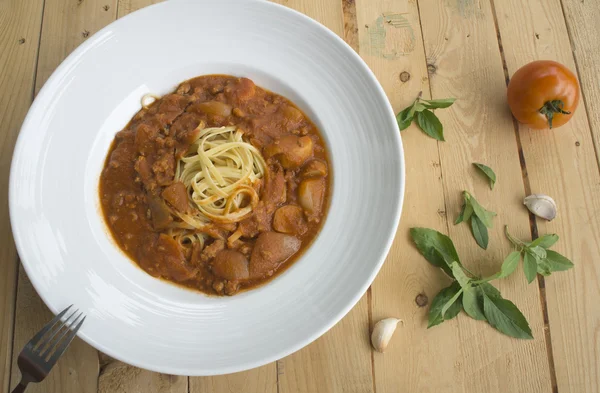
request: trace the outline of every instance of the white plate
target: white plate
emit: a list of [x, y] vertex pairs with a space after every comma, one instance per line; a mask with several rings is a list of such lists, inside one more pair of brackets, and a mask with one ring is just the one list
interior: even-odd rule
[[[146, 8], [108, 25], [75, 50], [57, 69], [37, 97], [24, 122], [13, 158], [10, 180], [10, 212], [14, 236], [23, 265], [39, 294], [54, 313], [72, 303], [89, 314], [79, 336], [102, 352], [136, 366], [165, 373], [185, 375], [210, 375], [228, 373], [256, 367], [286, 356], [315, 340], [344, 316], [365, 292], [383, 263], [398, 224], [404, 189], [404, 166], [402, 145], [392, 109], [376, 78], [356, 53], [333, 33], [310, 18], [282, 6], [259, 0], [176, 0]], [[261, 86], [291, 99], [315, 121], [324, 135], [333, 160], [333, 193], [328, 217], [317, 240], [291, 268], [265, 286], [228, 298], [208, 297], [150, 277], [122, 254], [111, 239], [100, 214], [98, 191], [99, 174], [114, 134], [123, 127], [139, 108], [141, 96], [148, 92], [165, 94], [190, 77], [214, 73], [248, 76]]]

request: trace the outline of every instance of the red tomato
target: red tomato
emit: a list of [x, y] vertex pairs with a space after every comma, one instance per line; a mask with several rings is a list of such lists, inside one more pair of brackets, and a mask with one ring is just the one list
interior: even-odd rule
[[579, 103], [580, 89], [576, 76], [567, 68], [563, 65], [553, 61], [543, 60], [530, 63], [517, 70], [509, 82], [507, 95], [510, 108], [514, 116], [518, 121], [536, 129], [555, 128], [567, 123], [573, 115]]

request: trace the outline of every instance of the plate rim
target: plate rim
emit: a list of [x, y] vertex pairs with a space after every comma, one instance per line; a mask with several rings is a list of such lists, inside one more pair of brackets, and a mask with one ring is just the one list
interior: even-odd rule
[[[398, 152], [399, 180], [393, 217], [390, 221], [393, 230], [389, 232], [385, 245], [380, 251], [374, 268], [355, 295], [347, 300], [344, 306], [330, 316], [329, 320], [307, 338], [297, 341], [296, 344], [280, 350], [258, 360], [241, 362], [234, 366], [228, 366], [207, 370], [189, 368], [183, 369], [157, 366], [133, 360], [100, 343], [81, 330], [77, 335], [93, 348], [130, 365], [151, 371], [184, 376], [208, 376], [228, 374], [253, 369], [277, 361], [309, 345], [331, 329], [354, 307], [370, 287], [384, 263], [397, 233], [404, 201], [406, 171], [403, 145], [399, 131], [393, 135]], [[14, 167], [18, 158], [23, 155], [23, 144], [34, 129], [27, 130], [34, 114], [46, 95], [51, 93], [50, 87], [73, 63], [83, 53], [116, 24], [124, 24], [132, 16], [155, 8], [170, 7], [171, 3], [193, 2], [189, 0], [170, 0], [144, 7], [110, 23], [98, 31], [69, 54], [52, 73], [35, 98], [26, 115], [20, 128], [11, 161], [9, 176], [9, 216], [13, 238], [21, 264], [38, 295], [54, 315], [61, 311], [50, 303], [46, 295], [38, 290], [39, 283], [31, 267], [21, 255], [25, 255], [26, 242], [19, 233], [12, 230], [17, 225], [15, 188], [19, 180]], [[386, 104], [385, 109], [388, 115], [388, 120], [395, 125], [395, 114], [386, 93], [371, 69], [357, 52], [340, 37], [331, 30], [316, 20], [300, 12], [280, 4], [262, 0], [218, 0], [222, 2], [266, 5], [289, 15], [302, 19], [312, 27], [342, 46], [349, 55], [355, 60]], [[207, 3], [213, 0], [203, 0]]]

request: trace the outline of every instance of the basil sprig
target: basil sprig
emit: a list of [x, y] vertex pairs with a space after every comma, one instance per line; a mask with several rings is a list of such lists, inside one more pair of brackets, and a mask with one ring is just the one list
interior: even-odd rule
[[449, 107], [455, 102], [455, 98], [429, 100], [421, 99], [421, 92], [413, 103], [408, 107], [399, 112], [396, 116], [396, 118], [400, 131], [402, 131], [410, 126], [414, 119], [421, 130], [431, 137], [439, 141], [444, 141], [443, 126], [438, 118], [432, 110], [433, 109], [440, 109]]

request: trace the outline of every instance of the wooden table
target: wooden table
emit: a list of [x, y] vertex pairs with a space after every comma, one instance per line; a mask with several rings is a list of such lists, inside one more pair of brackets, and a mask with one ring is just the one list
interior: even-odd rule
[[[296, 354], [257, 369], [228, 376], [191, 378], [162, 375], [134, 368], [104, 357], [82, 341], [76, 341], [43, 384], [31, 386], [29, 392], [71, 393], [114, 392], [142, 393], [291, 392], [519, 392], [600, 393], [600, 82], [600, 2], [590, 0], [283, 0], [279, 2], [315, 18], [346, 40], [372, 68], [397, 111], [408, 105], [421, 90], [426, 98], [458, 97], [454, 107], [437, 112], [445, 127], [446, 143], [436, 143], [413, 126], [402, 134], [406, 155], [407, 188], [403, 215], [392, 250], [374, 284], [349, 314], [328, 333]], [[19, 265], [11, 235], [7, 203], [8, 172], [15, 140], [32, 99], [58, 64], [77, 46], [108, 23], [156, 0], [0, 0], [0, 209], [0, 391], [5, 392], [19, 380], [15, 359], [25, 342], [51, 317]], [[426, 326], [427, 306], [418, 306], [414, 300], [420, 293], [431, 299], [448, 280], [421, 257], [408, 239], [409, 226], [432, 227], [451, 235], [466, 266], [483, 273], [495, 271], [511, 247], [501, 232], [505, 224], [522, 239], [555, 231], [561, 238], [555, 249], [574, 260], [575, 268], [528, 284], [520, 272], [498, 283], [505, 297], [512, 299], [529, 319], [535, 340], [513, 340], [464, 315], [427, 331]], [[579, 74], [584, 99], [571, 123], [554, 131], [533, 131], [514, 122], [506, 106], [505, 91], [509, 77], [522, 65], [536, 59], [555, 59]], [[498, 213], [487, 253], [476, 246], [467, 226], [451, 224], [459, 211], [462, 190], [471, 190], [483, 205]], [[368, 342], [369, 324], [389, 315], [404, 319], [386, 354], [372, 353]], [[530, 218], [520, 201], [531, 192], [550, 194], [559, 204], [558, 218], [550, 223]], [[492, 193], [470, 162], [483, 162], [495, 169], [499, 180]]]

